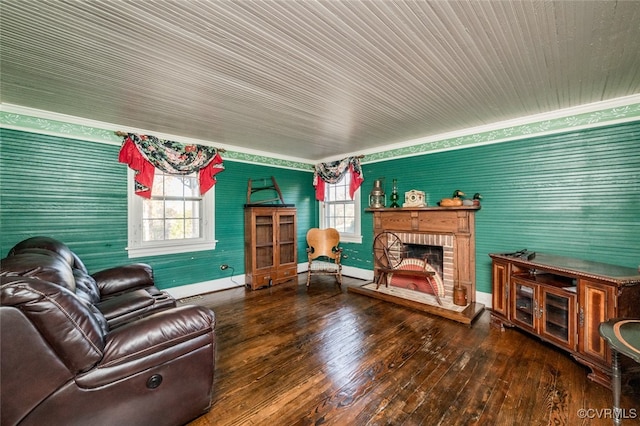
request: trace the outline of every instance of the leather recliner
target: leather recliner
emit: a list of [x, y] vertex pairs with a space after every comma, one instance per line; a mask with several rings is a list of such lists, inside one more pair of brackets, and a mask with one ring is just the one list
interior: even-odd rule
[[215, 362], [215, 315], [208, 309], [196, 306], [176, 307], [175, 299], [155, 287], [151, 267], [142, 263], [113, 268], [90, 275], [78, 257], [64, 243], [45, 237], [34, 237], [16, 245], [0, 263], [0, 425], [115, 425], [180, 425], [210, 410]]
[[96, 306], [103, 314], [112, 328], [133, 319], [176, 306], [175, 298], [155, 287], [152, 269], [149, 265], [142, 263], [113, 267], [90, 275], [83, 262], [66, 244], [49, 237], [40, 236], [27, 239], [15, 245], [9, 252], [7, 257], [1, 261], [0, 275], [8, 275], [29, 276], [51, 281], [76, 293], [80, 298]]
[[99, 310], [62, 286], [38, 278], [15, 276], [0, 276], [0, 332], [2, 349], [0, 353], [0, 424], [6, 425], [181, 425], [209, 410], [212, 396], [215, 358], [215, 318], [213, 312], [203, 307], [189, 305], [160, 311], [111, 329]]

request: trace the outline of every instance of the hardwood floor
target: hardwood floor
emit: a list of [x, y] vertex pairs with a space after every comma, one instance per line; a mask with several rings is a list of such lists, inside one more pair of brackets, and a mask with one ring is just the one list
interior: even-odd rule
[[[217, 349], [213, 405], [209, 413], [193, 421], [190, 426], [255, 425], [538, 425], [610, 425], [612, 396], [609, 390], [588, 380], [585, 369], [563, 352], [525, 333], [510, 329], [503, 332], [489, 327], [489, 312], [485, 311], [471, 327], [366, 296], [347, 292], [347, 285], [361, 285], [363, 281], [346, 278], [341, 290], [330, 277], [314, 277], [308, 291], [301, 275], [298, 283], [294, 281], [269, 288], [253, 291], [238, 288], [191, 298], [184, 302], [210, 306], [217, 315]], [[640, 424], [640, 392], [633, 387], [623, 396], [624, 424]]]

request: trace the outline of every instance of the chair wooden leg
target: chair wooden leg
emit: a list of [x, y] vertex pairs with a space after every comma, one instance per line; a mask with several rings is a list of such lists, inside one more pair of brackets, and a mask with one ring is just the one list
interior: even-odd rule
[[310, 283], [311, 274], [311, 270], [310, 269], [308, 270], [306, 286], [309, 287]]

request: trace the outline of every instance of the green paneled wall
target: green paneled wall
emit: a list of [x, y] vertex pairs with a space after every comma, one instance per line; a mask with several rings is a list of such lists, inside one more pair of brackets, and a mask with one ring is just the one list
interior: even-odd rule
[[[412, 189], [425, 190], [431, 207], [444, 197], [450, 197], [455, 189], [461, 189], [470, 196], [479, 191], [483, 196], [482, 209], [476, 213], [477, 287], [479, 291], [491, 292], [489, 253], [514, 251], [522, 248], [633, 267], [640, 265], [640, 122], [626, 124], [450, 151], [365, 165], [364, 172], [366, 179], [362, 189], [362, 202], [364, 207], [375, 178], [386, 177], [386, 191], [391, 191], [391, 179], [397, 178], [401, 194]], [[354, 266], [371, 269], [371, 260], [366, 249], [372, 245], [372, 214], [364, 212], [362, 217], [363, 247], [348, 245], [347, 252], [353, 252], [350, 260]]]
[[[0, 129], [0, 184], [2, 189], [0, 203], [0, 226], [1, 230], [0, 251], [4, 256], [16, 242], [35, 235], [47, 235], [64, 241], [81, 257], [90, 271], [135, 261], [147, 262], [153, 265], [159, 287], [166, 288], [207, 281], [244, 273], [244, 233], [243, 208], [246, 198], [248, 179], [274, 176], [282, 190], [285, 201], [296, 205], [298, 212], [299, 259], [305, 259], [305, 230], [317, 223], [317, 208], [313, 198], [312, 173], [237, 162], [225, 161], [225, 171], [218, 175], [216, 189], [216, 237], [219, 241], [216, 250], [164, 256], [128, 259], [125, 249], [127, 242], [127, 167], [117, 162], [119, 147], [117, 146], [4, 129]], [[224, 262], [234, 268], [221, 272], [218, 266]]]
[[30, 236], [39, 235], [52, 236], [70, 244], [90, 268], [98, 269], [127, 261], [125, 249], [127, 242], [127, 220], [126, 167], [117, 163], [118, 147], [110, 145], [80, 141], [24, 132], [0, 129], [2, 145], [0, 152], [0, 183], [1, 187], [0, 214], [1, 236], [0, 251], [4, 256], [14, 244]]
[[[640, 264], [640, 121], [624, 124], [385, 161], [364, 165], [365, 182], [361, 192], [363, 209], [367, 204], [374, 178], [386, 177], [386, 190], [391, 190], [391, 179], [398, 178], [401, 193], [413, 189], [425, 190], [430, 206], [459, 188], [470, 195], [479, 191], [484, 197], [481, 210], [476, 213], [477, 285], [479, 291], [491, 292], [489, 253], [511, 251], [523, 248], [634, 267]], [[1, 129], [0, 180], [2, 195], [0, 202], [1, 251], [4, 255], [15, 243], [31, 235], [49, 235], [65, 241], [82, 257], [92, 271], [130, 261], [124, 249], [127, 241], [126, 206], [126, 167], [117, 163], [118, 146]], [[295, 203], [298, 210], [299, 263], [305, 260], [305, 232], [319, 222], [310, 172], [226, 160], [216, 188], [216, 236], [219, 241], [216, 250], [138, 259], [153, 264], [159, 286], [166, 288], [216, 279], [244, 273], [243, 214], [248, 179], [275, 176], [287, 203]], [[372, 214], [364, 212], [362, 218], [363, 244], [343, 244], [347, 257], [345, 265], [372, 270]], [[219, 271], [222, 262], [232, 266], [233, 270]]]

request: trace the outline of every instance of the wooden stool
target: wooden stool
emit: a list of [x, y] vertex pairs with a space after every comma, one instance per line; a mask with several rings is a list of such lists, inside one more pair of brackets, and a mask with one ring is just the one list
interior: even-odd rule
[[621, 381], [621, 371], [619, 361], [619, 354], [625, 355], [640, 364], [640, 319], [611, 319], [606, 322], [601, 323], [599, 327], [599, 333], [609, 344], [612, 354], [612, 380], [613, 402], [613, 417], [614, 425], [621, 425], [624, 413], [620, 407]]

